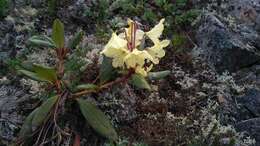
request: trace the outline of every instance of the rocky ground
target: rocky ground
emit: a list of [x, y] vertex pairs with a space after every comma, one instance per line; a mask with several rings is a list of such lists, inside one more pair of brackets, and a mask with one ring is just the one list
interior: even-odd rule
[[[164, 79], [157, 81], [152, 81], [152, 92], [135, 89], [129, 85], [122, 85], [115, 87], [108, 92], [92, 95], [86, 97], [94, 102], [110, 117], [120, 136], [123, 144], [127, 140], [129, 145], [140, 142], [153, 146], [197, 145], [202, 146], [206, 145], [219, 146], [228, 145], [233, 139], [236, 146], [260, 146], [260, 35], [260, 0], [194, 0], [189, 2], [202, 12], [192, 23], [192, 29], [183, 31], [187, 39], [186, 43], [181, 45], [190, 48], [180, 53], [176, 53], [172, 44], [166, 51], [166, 56], [155, 70], [170, 70], [171, 74]], [[104, 34], [93, 28], [97, 27], [96, 22], [82, 15], [90, 1], [77, 0], [71, 1], [64, 1], [62, 6], [58, 7], [56, 16], [46, 15], [46, 6], [42, 0], [27, 1], [23, 0], [18, 0], [13, 3], [7, 16], [0, 21], [0, 131], [0, 145], [10, 145], [14, 141], [21, 126], [28, 113], [38, 106], [39, 100], [44, 94], [42, 85], [29, 79], [25, 79], [18, 75], [13, 68], [16, 62], [14, 58], [20, 58], [38, 63], [49, 64], [53, 62], [52, 51], [41, 49], [35, 50], [27, 45], [27, 39], [34, 34], [50, 34], [52, 21], [57, 16], [66, 24], [66, 36], [70, 37], [74, 32], [80, 28], [87, 33], [83, 41], [82, 48], [86, 48], [82, 56], [76, 56], [78, 61], [89, 64], [79, 68], [86, 77], [80, 79], [86, 81], [92, 80], [91, 75], [95, 73], [95, 56], [103, 47], [111, 33], [104, 27]], [[104, 145], [105, 141], [92, 131], [90, 127], [79, 122], [84, 128], [78, 128], [82, 138], [81, 145]], [[125, 16], [121, 16], [116, 20], [117, 27], [124, 23]], [[63, 145], [71, 145], [69, 137]], [[85, 72], [93, 69], [93, 73]], [[108, 23], [114, 23], [111, 19]], [[137, 15], [135, 19], [140, 19]]]

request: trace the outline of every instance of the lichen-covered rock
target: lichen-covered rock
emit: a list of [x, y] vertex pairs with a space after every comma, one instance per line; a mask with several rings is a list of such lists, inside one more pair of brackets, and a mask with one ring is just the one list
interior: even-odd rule
[[243, 133], [247, 136], [251, 136], [249, 137], [255, 138], [256, 146], [259, 146], [260, 144], [260, 118], [254, 118], [252, 119], [247, 120], [237, 123], [236, 125], [236, 129], [237, 129], [242, 132], [245, 132]]
[[235, 79], [237, 84], [245, 86], [248, 85], [252, 84], [250, 85], [256, 84], [256, 79], [257, 81], [258, 76], [255, 69], [256, 69], [256, 66], [254, 66], [250, 68], [246, 68], [242, 69], [235, 73], [234, 79]]
[[[238, 96], [237, 101], [240, 106], [240, 107], [245, 109], [250, 113], [252, 117], [259, 117], [260, 115], [260, 91], [259, 91], [255, 89], [250, 89], [252, 90], [247, 91], [245, 95], [241, 97], [239, 97]], [[243, 117], [243, 114], [240, 114], [241, 117]]]
[[[255, 66], [248, 69], [245, 69], [242, 74], [241, 71], [237, 72], [237, 73], [236, 77], [232, 79], [233, 81], [228, 83], [228, 85], [232, 85], [230, 87], [226, 86], [222, 86], [225, 87], [225, 91], [226, 93], [230, 93], [229, 95], [225, 94], [224, 93], [225, 102], [220, 103], [220, 107], [221, 111], [220, 114], [221, 122], [225, 124], [230, 124], [235, 126], [236, 131], [246, 133], [245, 137], [246, 136], [249, 136], [256, 141], [256, 145], [259, 145], [259, 140], [260, 142], [259, 136], [260, 135], [256, 133], [260, 130], [256, 129], [258, 128], [254, 129], [252, 127], [260, 124], [256, 122], [255, 125], [251, 125], [250, 119], [257, 117], [259, 117], [260, 111], [260, 93], [258, 89], [254, 86], [255, 82], [254, 83], [255, 78], [256, 66]], [[238, 81], [240, 85], [243, 85], [243, 89], [241, 93], [240, 91], [240, 96], [236, 96], [234, 90], [240, 86], [235, 84], [235, 79]], [[245, 77], [242, 76], [245, 74]], [[250, 142], [251, 140], [247, 141]], [[217, 86], [220, 87], [220, 85]]]
[[[240, 38], [243, 37], [239, 34], [232, 32], [232, 30], [213, 14], [207, 14], [202, 16], [201, 21], [196, 37], [198, 44], [198, 48], [193, 50], [193, 53], [200, 56], [206, 60], [213, 67], [218, 71], [222, 72], [226, 70], [233, 72], [244, 67], [250, 66], [254, 64], [260, 60], [260, 53], [255, 46], [251, 42], [247, 42]], [[258, 37], [256, 33], [254, 35]], [[245, 30], [240, 30], [243, 31]]]
[[30, 7], [24, 7], [26, 8], [14, 9], [13, 12], [0, 22], [0, 39], [1, 37], [0, 44], [0, 67], [2, 62], [4, 62], [11, 58], [13, 58], [18, 54], [22, 52], [28, 48], [24, 47], [26, 46], [26, 42], [29, 36], [30, 32], [34, 27], [34, 22], [32, 21], [37, 12], [36, 9], [34, 9]]
[[10, 21], [1, 21], [0, 24], [0, 39], [1, 37], [0, 44], [0, 62], [8, 58], [12, 51], [15, 47], [14, 44], [15, 44], [14, 40], [15, 42], [15, 33], [11, 33], [9, 32], [14, 32], [14, 23]]
[[0, 141], [5, 145], [10, 145], [10, 143], [14, 140], [18, 130], [19, 130], [20, 125], [23, 123], [24, 117], [21, 110], [19, 106], [19, 103], [29, 98], [30, 96], [24, 92], [24, 91], [13, 86], [8, 86], [2, 85], [4, 86], [0, 86]]
[[43, 6], [44, 2], [44, 0], [31, 0], [31, 3], [32, 7], [37, 8], [39, 8]]
[[127, 85], [122, 85], [124, 86], [115, 86], [111, 92], [109, 92], [101, 94], [98, 102], [100, 105], [102, 107], [109, 113], [114, 122], [120, 123], [129, 122], [130, 122], [137, 117], [137, 114], [135, 106], [136, 106], [137, 101], [137, 97], [131, 88]]

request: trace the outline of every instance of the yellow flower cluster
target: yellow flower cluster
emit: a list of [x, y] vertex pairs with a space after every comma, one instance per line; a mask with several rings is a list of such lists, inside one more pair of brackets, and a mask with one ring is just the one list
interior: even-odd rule
[[[159, 23], [153, 28], [149, 32], [145, 32], [138, 28], [138, 24], [132, 20], [128, 20], [129, 27], [125, 28], [125, 32], [118, 35], [115, 33], [113, 33], [111, 38], [101, 53], [110, 58], [112, 58], [112, 66], [116, 68], [121, 68], [134, 69], [136, 73], [140, 74], [143, 76], [147, 76], [147, 73], [152, 69], [153, 65], [159, 63], [159, 59], [165, 56], [165, 51], [162, 49], [169, 45], [169, 40], [161, 40], [159, 39], [162, 34], [164, 27], [163, 22], [166, 20], [161, 19]], [[146, 35], [153, 43], [153, 47], [148, 47], [142, 50], [139, 49], [145, 37]]]

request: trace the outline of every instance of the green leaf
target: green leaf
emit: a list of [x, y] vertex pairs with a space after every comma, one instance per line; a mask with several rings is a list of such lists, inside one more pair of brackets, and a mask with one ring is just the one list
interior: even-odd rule
[[48, 0], [48, 11], [50, 15], [54, 15], [57, 7], [57, 2], [59, 1], [55, 0]]
[[8, 1], [10, 0], [0, 0], [0, 19], [2, 19], [8, 15], [8, 11], [10, 6], [12, 6], [9, 4], [12, 4]]
[[81, 84], [83, 85], [79, 85], [75, 88], [79, 90], [86, 89], [94, 90], [98, 89], [98, 86], [94, 84]]
[[139, 74], [136, 74], [132, 75], [132, 76], [130, 80], [130, 84], [131, 84], [137, 87], [142, 89], [146, 89], [151, 90], [151, 87], [150, 86], [143, 76]]
[[176, 5], [180, 8], [186, 6], [186, 5], [188, 1], [189, 0], [176, 0]]
[[171, 73], [169, 70], [165, 70], [167, 71], [153, 72], [149, 72], [148, 74], [148, 78], [151, 80], [158, 80], [166, 77], [167, 76]]
[[188, 145], [189, 146], [204, 146], [206, 145], [201, 142], [194, 142]]
[[112, 59], [107, 57], [103, 55], [103, 59], [102, 63], [100, 67], [100, 80], [101, 84], [108, 81], [112, 79], [112, 78], [115, 73], [115, 71], [112, 65]]
[[106, 115], [93, 104], [91, 102], [81, 99], [77, 99], [77, 101], [80, 107], [80, 109], [83, 115], [88, 123], [96, 132], [105, 137], [111, 140], [116, 141], [118, 138], [116, 131], [115, 131], [110, 122], [107, 118]]
[[48, 81], [41, 78], [35, 73], [30, 71], [21, 69], [22, 70], [19, 70], [17, 71], [32, 79], [38, 81], [44, 82], [48, 82]]
[[37, 113], [37, 109], [36, 109], [30, 113], [29, 116], [26, 117], [25, 122], [24, 122], [22, 127], [18, 134], [20, 139], [23, 139], [30, 135], [33, 131], [32, 128], [32, 124], [33, 116], [34, 118], [36, 111]]
[[37, 128], [42, 124], [47, 117], [51, 109], [54, 105], [56, 102], [58, 98], [58, 96], [53, 96], [46, 101], [39, 107], [32, 111], [27, 118], [26, 118], [24, 123], [18, 135], [20, 139], [23, 139], [31, 135], [34, 131]]
[[73, 38], [69, 41], [69, 45], [68, 48], [71, 49], [75, 49], [79, 44], [83, 38], [84, 34], [84, 32], [82, 31], [78, 31], [80, 32], [77, 32]]
[[143, 20], [150, 22], [155, 22], [155, 20], [157, 19], [157, 15], [154, 13], [155, 12], [150, 9], [146, 9], [142, 17]]
[[54, 68], [46, 67], [38, 65], [34, 65], [30, 68], [31, 70], [22, 69], [17, 71], [20, 72], [25, 75], [34, 80], [39, 81], [47, 82], [51, 83], [55, 83], [57, 79], [57, 75], [55, 70]]
[[156, 0], [154, 1], [157, 6], [162, 7], [165, 3], [165, 1], [163, 0]]
[[53, 26], [52, 35], [52, 39], [56, 45], [57, 48], [64, 48], [65, 44], [65, 37], [64, 30], [64, 26], [62, 22], [60, 20], [56, 19], [54, 22]]
[[47, 67], [39, 65], [34, 65], [34, 69], [33, 69], [38, 76], [49, 81], [53, 83], [57, 80], [57, 76], [56, 72], [54, 68]]
[[48, 115], [55, 104], [57, 102], [58, 96], [54, 96], [50, 98], [49, 98], [39, 107], [38, 107], [34, 117], [33, 116], [32, 123], [32, 128], [36, 128], [41, 125], [48, 116]]
[[54, 48], [56, 47], [52, 39], [46, 36], [34, 36], [30, 38], [29, 38], [28, 42], [30, 46], [31, 45], [39, 47], [43, 47]]

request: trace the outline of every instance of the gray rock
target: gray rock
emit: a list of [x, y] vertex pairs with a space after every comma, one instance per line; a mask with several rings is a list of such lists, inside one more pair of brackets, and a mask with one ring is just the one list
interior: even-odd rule
[[[253, 32], [246, 29], [241, 29], [242, 32], [238, 33], [235, 33], [230, 30], [227, 25], [226, 25], [219, 19], [213, 14], [207, 14], [202, 17], [199, 28], [197, 32], [196, 37], [198, 44], [198, 48], [193, 50], [193, 55], [198, 55], [206, 60], [213, 67], [219, 72], [222, 72], [226, 70], [233, 72], [238, 70], [242, 68], [250, 66], [260, 61], [260, 53], [253, 44], [257, 43], [247, 42], [248, 38], [245, 38], [245, 36], [249, 36], [254, 38], [254, 40], [258, 40], [259, 38], [256, 32]], [[240, 35], [244, 33], [244, 36]]]
[[248, 87], [246, 86], [257, 87], [255, 88], [260, 89], [260, 65], [255, 65], [249, 68], [245, 68], [240, 70], [233, 74], [235, 81], [236, 79], [236, 84], [237, 84], [240, 86]]
[[97, 103], [101, 103], [102, 107], [108, 111], [113, 120], [119, 123], [123, 123], [131, 121], [136, 118], [137, 114], [136, 108], [135, 107], [137, 103], [137, 98], [134, 92], [130, 89], [128, 85], [124, 86], [126, 87], [119, 87], [121, 88], [115, 87], [111, 92], [103, 93], [100, 99], [102, 99]]
[[234, 75], [236, 82], [238, 85], [242, 85], [243, 87], [243, 85], [254, 84], [256, 81], [258, 76], [257, 76], [256, 72], [256, 68], [255, 66], [250, 68], [245, 68], [240, 70]]
[[[246, 109], [252, 116], [253, 117], [260, 117], [260, 91], [259, 91], [255, 89], [249, 89], [251, 90], [247, 91], [245, 95], [241, 97], [238, 97], [237, 100], [238, 104], [240, 104], [242, 109], [243, 108]], [[241, 114], [240, 114], [241, 117], [245, 115]]]
[[260, 65], [256, 65], [255, 68], [256, 75], [260, 75]]
[[260, 118], [253, 118], [255, 119], [251, 119], [240, 122], [235, 125], [235, 128], [240, 132], [245, 132], [246, 135], [252, 137], [250, 138], [254, 138], [256, 142], [256, 146], [259, 146], [260, 144]]
[[229, 124], [233, 125], [237, 123], [238, 121], [242, 121], [258, 117], [260, 117], [260, 91], [256, 89], [248, 89], [250, 90], [246, 91], [244, 95], [232, 98], [226, 98], [226, 102], [219, 107], [221, 107], [220, 118], [222, 123], [225, 124]]
[[260, 9], [259, 0], [231, 0], [227, 3], [229, 7], [233, 7], [233, 9], [229, 9], [229, 13], [233, 16], [240, 20], [241, 21], [249, 23], [251, 22], [251, 23], [255, 22], [257, 16]]
[[13, 33], [14, 31], [14, 24], [10, 21], [4, 21], [0, 22], [0, 39], [1, 37], [0, 44], [0, 61], [6, 60], [12, 52], [15, 47], [15, 33]]
[[37, 8], [39, 8], [43, 6], [44, 2], [44, 0], [31, 0], [31, 3], [32, 7]]
[[16, 135], [18, 130], [20, 129], [20, 125], [23, 123], [24, 117], [21, 112], [22, 112], [19, 108], [18, 104], [23, 100], [29, 97], [28, 94], [27, 94], [21, 90], [13, 86], [7, 86], [3, 85], [5, 86], [0, 86], [0, 139], [1, 143], [6, 144], [4, 145], [9, 145], [11, 141], [13, 141]]
[[227, 9], [230, 11], [226, 12], [231, 16], [235, 18], [235, 22], [237, 26], [237, 31], [241, 37], [240, 37], [242, 40], [247, 42], [250, 43], [258, 48], [260, 47], [259, 42], [259, 35], [260, 13], [260, 0], [246, 0], [248, 1], [242, 0], [231, 0], [226, 4], [230, 7], [232, 7], [232, 9]]

